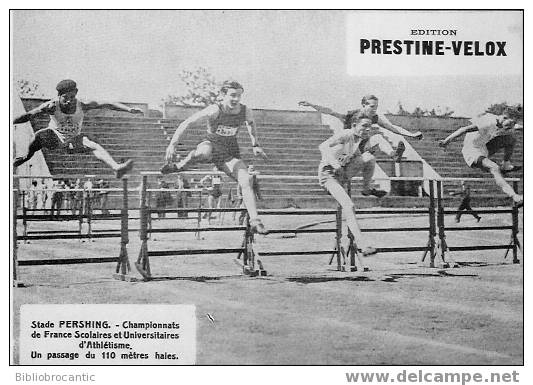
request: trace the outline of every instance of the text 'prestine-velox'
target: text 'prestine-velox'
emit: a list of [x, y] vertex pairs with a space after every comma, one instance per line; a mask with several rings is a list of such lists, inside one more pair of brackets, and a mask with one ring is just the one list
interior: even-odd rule
[[503, 41], [489, 41], [485, 42], [477, 41], [454, 41], [446, 42], [441, 40], [437, 41], [429, 40], [402, 40], [360, 39], [360, 54], [387, 55], [445, 55], [449, 54], [457, 56], [508, 56], [505, 50], [507, 42]]

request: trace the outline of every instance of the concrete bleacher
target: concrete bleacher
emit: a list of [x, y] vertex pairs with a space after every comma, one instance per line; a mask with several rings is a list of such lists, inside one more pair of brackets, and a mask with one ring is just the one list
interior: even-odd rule
[[[307, 120], [305, 116], [299, 115], [303, 122], [269, 123], [262, 119], [258, 123], [259, 140], [268, 156], [267, 160], [253, 156], [247, 129], [241, 129], [238, 136], [243, 160], [248, 164], [252, 163], [261, 174], [280, 175], [301, 175], [316, 176], [320, 156], [318, 145], [332, 134], [329, 126], [320, 124], [315, 118]], [[140, 183], [140, 172], [157, 170], [161, 167], [168, 142], [181, 120], [144, 118], [129, 116], [86, 116], [84, 123], [83, 132], [106, 148], [117, 161], [132, 158], [135, 162], [135, 169], [130, 178], [130, 186], [137, 187]], [[465, 165], [460, 152], [462, 140], [451, 144], [445, 152], [437, 146], [437, 140], [443, 138], [457, 128], [467, 124], [468, 120], [459, 118], [409, 118], [401, 116], [389, 116], [392, 122], [412, 131], [421, 130], [425, 137], [422, 141], [409, 141], [416, 150], [441, 176], [458, 177], [488, 177], [485, 173], [470, 169]], [[260, 205], [267, 207], [287, 207], [295, 204], [301, 207], [323, 206], [332, 208], [335, 204], [314, 178], [309, 180], [293, 180], [280, 178], [260, 181], [264, 201]], [[65, 174], [69, 175], [90, 174], [109, 180], [112, 187], [120, 187], [120, 182], [114, 179], [113, 173], [106, 165], [91, 154], [72, 154], [56, 150], [43, 150], [44, 155], [52, 174]], [[427, 203], [417, 197], [398, 197], [390, 196], [380, 199], [360, 196], [360, 183], [354, 183], [354, 199], [359, 207], [382, 206], [419, 206]], [[506, 204], [502, 194], [491, 182], [470, 183], [475, 196], [474, 204], [481, 207], [490, 204]], [[205, 137], [204, 126], [190, 128], [184, 136], [178, 152], [183, 156]], [[519, 143], [515, 151], [514, 162], [522, 166], [523, 153], [522, 134], [518, 133]], [[47, 126], [49, 118], [42, 116], [32, 122], [34, 131]], [[458, 189], [456, 185], [445, 185], [445, 196], [454, 205], [458, 199], [449, 197], [449, 191]], [[213, 165], [197, 165], [196, 169], [211, 170]], [[235, 183], [225, 183], [226, 192], [231, 188], [235, 189]], [[138, 199], [134, 196], [130, 204], [138, 205]], [[172, 182], [176, 177], [171, 175], [164, 178]], [[154, 177], [151, 186], [157, 186]], [[502, 159], [500, 153], [496, 159]], [[377, 158], [385, 159], [383, 155]]]

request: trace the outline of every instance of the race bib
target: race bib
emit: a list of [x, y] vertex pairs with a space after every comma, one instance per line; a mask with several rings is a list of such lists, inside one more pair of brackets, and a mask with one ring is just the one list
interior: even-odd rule
[[219, 125], [216, 130], [215, 133], [222, 136], [234, 136], [236, 135], [239, 128], [240, 127], [235, 127]]
[[59, 124], [58, 125], [57, 129], [60, 133], [70, 135], [77, 134], [78, 129], [78, 125], [72, 121], [72, 118], [67, 116], [64, 121], [63, 121]]

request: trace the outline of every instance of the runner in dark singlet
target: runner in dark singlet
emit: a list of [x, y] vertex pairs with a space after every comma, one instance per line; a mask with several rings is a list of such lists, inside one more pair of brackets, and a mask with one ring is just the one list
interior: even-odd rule
[[[240, 102], [244, 89], [238, 82], [226, 81], [221, 88], [222, 101], [217, 104], [213, 104], [194, 114], [180, 124], [171, 140], [166, 152], [166, 163], [160, 171], [164, 174], [183, 171], [192, 164], [199, 162], [209, 162], [214, 163], [216, 167], [238, 182], [242, 190], [244, 203], [250, 217], [250, 221], [253, 231], [262, 234], [268, 233], [258, 216], [256, 202], [246, 164], [241, 160], [237, 138], [238, 129], [246, 125], [251, 141], [254, 155], [266, 157], [265, 153], [258, 144], [255, 125], [251, 110]], [[207, 125], [207, 139], [203, 141], [183, 159], [176, 163], [172, 163], [176, 155], [176, 147], [186, 129], [191, 126], [205, 121]]]

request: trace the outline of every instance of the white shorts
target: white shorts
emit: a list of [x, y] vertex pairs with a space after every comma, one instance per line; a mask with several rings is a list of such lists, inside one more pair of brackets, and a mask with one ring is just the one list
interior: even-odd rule
[[480, 157], [488, 157], [489, 153], [487, 147], [483, 146], [482, 148], [470, 145], [465, 144], [462, 149], [463, 157], [466, 163], [470, 167], [475, 167]]

